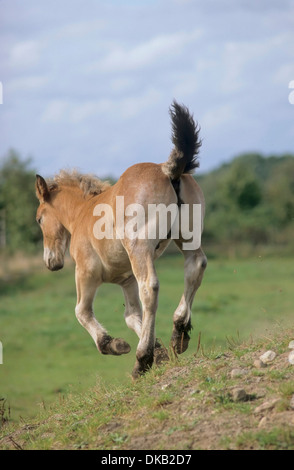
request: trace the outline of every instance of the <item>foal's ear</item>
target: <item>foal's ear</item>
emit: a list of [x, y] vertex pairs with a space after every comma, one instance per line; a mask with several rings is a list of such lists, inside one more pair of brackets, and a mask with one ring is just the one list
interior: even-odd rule
[[45, 180], [42, 176], [38, 175], [36, 175], [36, 181], [35, 185], [36, 191], [36, 195], [39, 200], [41, 203], [46, 202], [49, 198], [49, 190], [47, 184]]

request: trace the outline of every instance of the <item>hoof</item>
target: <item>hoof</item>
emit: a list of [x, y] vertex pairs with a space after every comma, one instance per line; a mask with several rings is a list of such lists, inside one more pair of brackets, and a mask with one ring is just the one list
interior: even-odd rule
[[147, 356], [139, 360], [137, 359], [134, 367], [132, 372], [132, 376], [133, 380], [135, 380], [139, 378], [140, 376], [144, 375], [147, 371], [151, 369], [153, 362], [153, 355], [149, 356]]
[[169, 355], [167, 349], [157, 341], [156, 342], [154, 352], [154, 363], [157, 365], [159, 365], [170, 360]]
[[132, 373], [132, 377], [133, 381], [137, 380], [138, 378], [144, 374], [144, 371], [141, 370], [139, 363], [136, 363], [133, 369]]
[[172, 337], [171, 342], [172, 348], [177, 354], [181, 354], [187, 350], [189, 344], [190, 338], [189, 334], [187, 332], [183, 331], [182, 332], [174, 331]]
[[120, 338], [116, 338], [112, 339], [109, 345], [111, 352], [111, 354], [116, 355], [120, 355], [129, 353], [131, 349], [130, 345], [127, 342]]
[[109, 336], [109, 341], [105, 343], [101, 349], [102, 354], [119, 355], [126, 354], [130, 352], [131, 348], [129, 344], [127, 342], [120, 338], [110, 338]]

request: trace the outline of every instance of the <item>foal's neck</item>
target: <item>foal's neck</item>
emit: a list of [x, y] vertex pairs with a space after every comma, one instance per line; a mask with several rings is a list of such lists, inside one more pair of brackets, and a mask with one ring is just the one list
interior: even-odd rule
[[55, 209], [57, 214], [60, 221], [69, 232], [71, 235], [72, 233], [73, 227], [84, 206], [86, 201], [82, 192], [78, 189], [74, 187], [68, 187], [64, 186], [57, 192], [55, 197], [52, 203]]

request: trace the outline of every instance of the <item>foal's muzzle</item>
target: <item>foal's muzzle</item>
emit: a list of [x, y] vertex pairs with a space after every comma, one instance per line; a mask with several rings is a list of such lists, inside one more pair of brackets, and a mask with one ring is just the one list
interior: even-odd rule
[[57, 271], [63, 268], [64, 264], [62, 263], [58, 264], [56, 264], [52, 265], [54, 264], [47, 265], [47, 268], [52, 271]]
[[62, 269], [64, 265], [64, 263], [63, 259], [56, 257], [55, 253], [48, 248], [45, 248], [44, 251], [44, 261], [48, 269], [52, 271], [56, 271]]

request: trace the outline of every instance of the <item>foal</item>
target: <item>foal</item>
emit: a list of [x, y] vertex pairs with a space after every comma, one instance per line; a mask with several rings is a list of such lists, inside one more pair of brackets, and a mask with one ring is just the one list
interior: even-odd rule
[[[193, 206], [201, 207], [201, 217], [196, 228], [201, 234], [204, 214], [204, 199], [202, 191], [190, 173], [199, 165], [197, 157], [201, 143], [199, 139], [199, 130], [187, 108], [173, 101], [170, 111], [172, 123], [172, 140], [174, 147], [167, 161], [163, 164], [141, 163], [128, 168], [113, 186], [102, 182], [95, 177], [62, 171], [54, 179], [45, 181], [40, 175], [36, 176], [36, 193], [40, 203], [36, 218], [42, 230], [44, 245], [44, 262], [51, 271], [63, 268], [65, 252], [70, 240], [70, 253], [76, 264], [75, 277], [76, 281], [77, 301], [75, 312], [78, 320], [92, 337], [99, 351], [103, 354], [121, 355], [130, 352], [130, 346], [123, 339], [111, 337], [93, 315], [93, 301], [97, 288], [104, 282], [120, 284], [125, 298], [125, 320], [128, 327], [135, 331], [139, 338], [136, 354], [136, 360], [132, 375], [135, 379], [149, 369], [160, 347], [155, 338], [155, 318], [158, 302], [159, 283], [153, 261], [160, 256], [173, 238], [185, 258], [184, 273], [184, 292], [173, 317], [172, 347], [179, 353], [184, 352], [188, 346], [191, 323], [191, 306], [196, 292], [201, 283], [206, 264], [206, 258], [200, 246], [188, 243], [180, 222], [184, 219], [184, 206], [188, 211], [190, 231], [193, 224]], [[155, 237], [134, 236], [120, 236], [130, 221], [130, 212], [119, 213], [121, 200], [127, 208], [140, 205], [145, 215], [142, 228], [146, 230], [149, 222], [146, 214], [150, 205], [176, 206], [178, 210], [177, 220], [169, 218], [164, 235], [158, 228], [158, 213]], [[176, 223], [179, 228], [177, 237], [172, 236]], [[97, 236], [97, 226], [97, 222], [101, 230]], [[96, 218], [103, 213], [105, 218]], [[106, 231], [106, 227], [115, 230]]]

